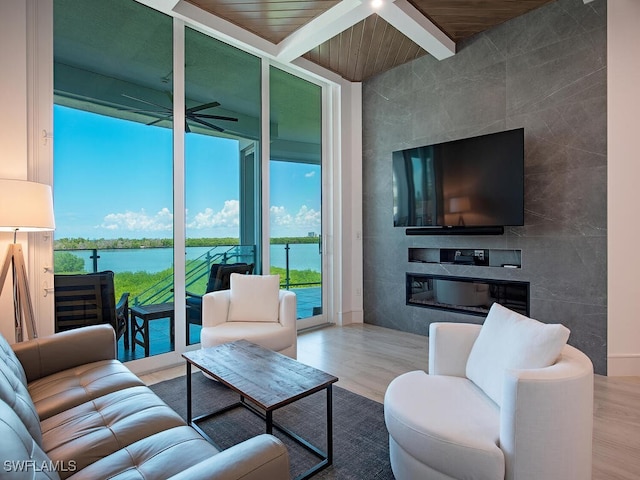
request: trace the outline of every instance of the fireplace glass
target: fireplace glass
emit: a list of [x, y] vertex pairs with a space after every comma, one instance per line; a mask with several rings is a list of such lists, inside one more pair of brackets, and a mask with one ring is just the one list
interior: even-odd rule
[[524, 315], [529, 315], [529, 283], [527, 282], [460, 277], [406, 273], [406, 286], [407, 304], [416, 306], [461, 312], [469, 314], [485, 316], [493, 303], [497, 302], [510, 309]]

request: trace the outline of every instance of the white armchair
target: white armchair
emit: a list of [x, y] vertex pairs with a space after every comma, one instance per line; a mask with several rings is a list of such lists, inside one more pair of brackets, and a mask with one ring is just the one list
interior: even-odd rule
[[231, 274], [230, 289], [208, 293], [203, 296], [201, 342], [203, 348], [242, 339], [252, 342], [295, 359], [297, 355], [296, 304], [296, 296], [293, 292], [279, 289], [279, 275], [247, 275]]
[[[494, 305], [484, 325], [432, 323], [429, 334], [429, 374], [422, 371], [409, 372], [394, 379], [388, 387], [384, 401], [385, 420], [389, 433], [391, 466], [396, 479], [480, 479], [537, 480], [544, 479], [591, 480], [593, 409], [593, 368], [590, 359], [577, 349], [565, 344], [568, 331], [559, 325], [547, 325]], [[506, 317], [507, 321], [489, 322], [492, 315]], [[520, 325], [523, 319], [540, 324]]]

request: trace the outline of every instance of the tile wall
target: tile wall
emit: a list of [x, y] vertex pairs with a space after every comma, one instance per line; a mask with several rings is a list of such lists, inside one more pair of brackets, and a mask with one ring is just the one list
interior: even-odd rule
[[[478, 317], [405, 305], [405, 272], [410, 272], [527, 281], [531, 283], [531, 316], [547, 323], [561, 322], [572, 330], [569, 342], [589, 355], [597, 373], [606, 373], [607, 316], [606, 145], [607, 131], [606, 112], [606, 1], [558, 0], [461, 43], [455, 56], [440, 62], [428, 55], [375, 77], [363, 84], [363, 176], [364, 320], [368, 323], [426, 335], [431, 321], [480, 322]], [[509, 227], [503, 236], [406, 236], [404, 228], [393, 228], [391, 151], [520, 127], [525, 127], [525, 227]], [[408, 263], [408, 249], [412, 247], [437, 248], [522, 249], [522, 269]]]

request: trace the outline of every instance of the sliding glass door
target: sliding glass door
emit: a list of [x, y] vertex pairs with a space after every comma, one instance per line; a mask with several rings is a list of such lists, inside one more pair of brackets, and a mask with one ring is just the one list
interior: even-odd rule
[[[127, 292], [130, 311], [129, 328], [118, 341], [118, 357], [124, 361], [163, 353], [174, 350], [173, 203], [172, 63], [173, 59], [172, 18], [130, 0], [54, 0], [54, 200], [57, 224], [54, 246], [54, 269], [56, 275], [114, 271], [115, 301]], [[105, 312], [104, 321], [110, 321], [109, 312]]]
[[[281, 287], [297, 292], [299, 326], [327, 321], [322, 211], [323, 167], [322, 136], [322, 87], [274, 66], [267, 66], [268, 61], [234, 47], [133, 0], [54, 0], [54, 83], [55, 94], [54, 191], [57, 226], [54, 248], [56, 274], [114, 271], [116, 298], [128, 292], [130, 320], [127, 347], [123, 338], [119, 339], [119, 357], [123, 360], [137, 359], [186, 348], [175, 343], [186, 335], [186, 345], [198, 344], [202, 318], [200, 299], [207, 290], [212, 268], [217, 264], [242, 263], [252, 265], [254, 273], [279, 273]], [[184, 108], [185, 126], [176, 124], [176, 105]]]
[[326, 317], [323, 313], [322, 196], [322, 111], [321, 90], [319, 86], [271, 66], [270, 73], [270, 102], [271, 132], [269, 173], [270, 183], [270, 272], [279, 274], [282, 288], [293, 290], [297, 296], [297, 314], [300, 325], [308, 326], [323, 322]]
[[260, 198], [261, 174], [259, 158], [260, 118], [261, 107], [260, 88], [261, 63], [260, 59], [189, 28], [185, 28], [185, 99], [186, 107], [185, 146], [186, 252], [186, 300], [187, 344], [199, 343], [202, 320], [201, 298], [214, 284], [209, 277], [215, 274], [217, 265], [239, 263], [253, 264], [255, 272], [259, 272], [261, 227], [260, 216]]

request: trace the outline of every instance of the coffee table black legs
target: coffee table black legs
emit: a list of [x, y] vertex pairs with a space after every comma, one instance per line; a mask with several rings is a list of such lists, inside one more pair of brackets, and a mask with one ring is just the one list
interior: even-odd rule
[[192, 424], [192, 390], [191, 367], [191, 363], [187, 362], [186, 365], [186, 371], [187, 393], [187, 424], [190, 425]]
[[332, 384], [329, 384], [326, 390], [327, 400], [326, 398], [327, 420], [327, 466], [331, 465], [333, 460], [333, 423], [332, 418], [333, 414], [332, 397]]
[[266, 411], [264, 413], [248, 402], [241, 396], [240, 401], [210, 413], [193, 418], [192, 413], [192, 397], [191, 364], [187, 361], [187, 422], [207, 440], [219, 449], [222, 449], [199, 427], [198, 422], [202, 422], [206, 420], [238, 407], [241, 406], [246, 408], [264, 420], [266, 424], [266, 433], [273, 434], [274, 429], [278, 430], [320, 459], [319, 463], [295, 478], [295, 480], [305, 480], [311, 477], [318, 472], [331, 465], [333, 461], [333, 422], [332, 385], [330, 384], [325, 388], [326, 392], [326, 414], [327, 450], [323, 451], [287, 428], [273, 421], [273, 410]]

